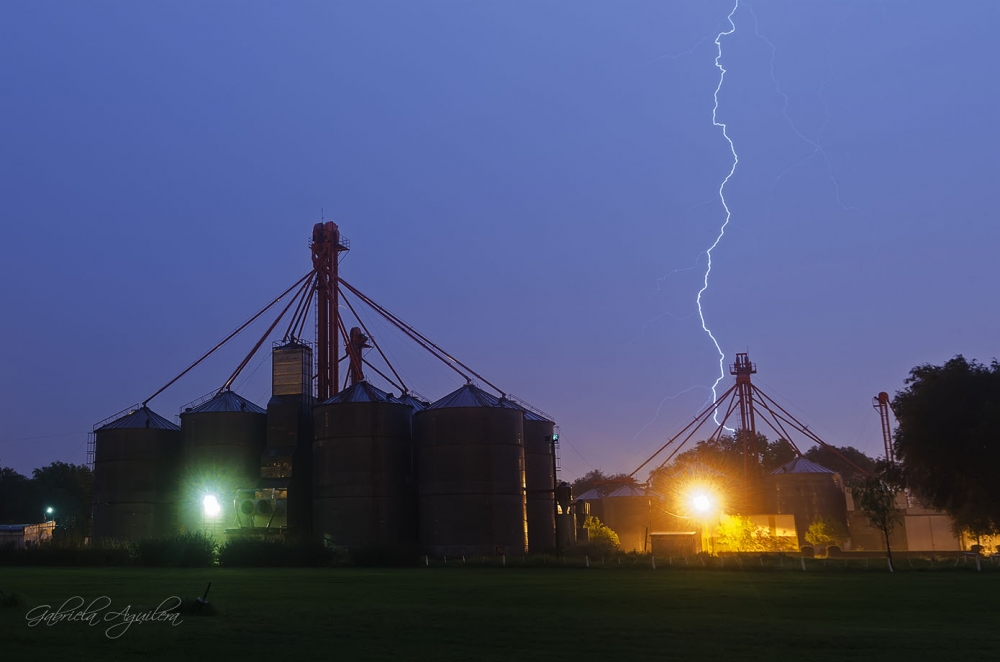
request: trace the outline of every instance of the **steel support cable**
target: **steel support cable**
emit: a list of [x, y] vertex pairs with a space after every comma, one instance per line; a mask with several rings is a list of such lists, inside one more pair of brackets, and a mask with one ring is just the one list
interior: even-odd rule
[[[339, 281], [353, 293], [368, 304], [383, 316], [391, 317], [393, 322], [414, 339], [419, 338], [427, 345], [435, 349], [440, 360], [447, 362], [451, 362], [460, 366], [505, 398], [506, 393], [462, 362], [452, 357], [441, 348], [390, 312], [360, 292], [340, 277]], [[469, 381], [469, 377], [462, 375]]]
[[[266, 339], [268, 338], [281, 320], [302, 293], [309, 283], [300, 281], [301, 285], [300, 292], [288, 302], [262, 336], [217, 393], [217, 395], [230, 388], [232, 384], [257, 352]], [[301, 280], [306, 281], [306, 279]]]
[[[460, 375], [468, 383], [472, 381], [469, 376], [454, 366], [453, 363], [463, 364], [450, 357], [441, 350], [434, 351], [434, 344], [427, 340], [421, 340], [422, 336], [413, 329], [408, 329], [407, 324], [360, 292], [341, 278], [341, 283], [357, 297], [366, 303], [376, 312], [383, 317], [390, 323], [427, 351], [432, 356], [440, 361]], [[503, 392], [484, 379], [486, 383], [499, 393]]]
[[792, 440], [790, 435], [781, 423], [766, 401], [761, 397], [759, 401], [766, 411], [770, 414], [778, 428], [776, 429], [761, 412], [761, 420], [768, 424], [773, 430], [793, 448], [799, 457], [803, 456], [802, 452]]
[[795, 452], [797, 456], [802, 457], [802, 454], [799, 448], [788, 438], [790, 436], [783, 429], [779, 421], [776, 418], [773, 424], [767, 417], [761, 414], [760, 419], [764, 424], [778, 436], [778, 440], [782, 440], [789, 444]]
[[403, 393], [406, 393], [404, 387], [394, 381], [382, 372], [374, 365], [366, 359], [362, 359], [364, 364], [370, 368], [394, 387], [398, 389]]
[[650, 456], [631, 473], [629, 474], [629, 478], [631, 478], [654, 459], [669, 446], [672, 444], [693, 426], [697, 424], [691, 434], [698, 430], [705, 421], [699, 419], [707, 419], [708, 415], [717, 410], [720, 401], [732, 394], [736, 388], [735, 384], [707, 408], [697, 414], [691, 422]]
[[[631, 474], [628, 477], [632, 477], [658, 455], [675, 442], [687, 431], [694, 426], [678, 447], [682, 447], [707, 421], [710, 414], [716, 412], [721, 401], [732, 394], [736, 387], [733, 386], [707, 408], [701, 412], [684, 428], [662, 446]], [[660, 464], [657, 468], [664, 466], [676, 453], [676, 449], [669, 457]]]
[[[733, 392], [731, 396], [727, 412], [722, 422], [717, 428], [713, 435], [720, 434], [724, 427], [725, 423], [735, 410], [737, 399], [736, 387], [730, 390]], [[685, 438], [668, 456], [657, 468], [661, 468], [671, 461], [681, 450], [684, 446], [707, 419], [707, 418]], [[719, 398], [716, 402], [716, 404], [723, 399]], [[725, 398], [725, 394], [721, 397]]]
[[796, 429], [812, 440], [831, 451], [837, 456], [865, 476], [870, 475], [869, 472], [861, 468], [829, 444], [828, 444], [817, 435], [811, 431], [765, 393], [755, 386], [751, 386], [762, 398], [767, 400], [785, 416], [776, 416]]
[[187, 368], [142, 402], [142, 406], [146, 406], [151, 400], [164, 391], [185, 375], [238, 334], [255, 321], [284, 297], [312, 275], [311, 271], [269, 303], [240, 326], [215, 346], [203, 355]]
[[295, 332], [296, 338], [301, 338], [306, 324], [308, 320], [309, 314], [316, 291], [316, 280], [314, 279], [307, 298], [305, 307], [302, 313], [300, 323]]
[[721, 439], [723, 431], [728, 429], [725, 425], [728, 420], [734, 413], [738, 405], [738, 393], [734, 393], [730, 400], [722, 421], [713, 432], [710, 436], [707, 441], [715, 441]]
[[301, 315], [305, 313], [305, 307], [310, 298], [307, 294], [312, 292], [316, 277], [314, 269], [306, 285], [306, 289], [299, 294], [298, 303], [284, 335], [284, 341], [288, 341], [294, 339], [292, 333], [296, 326], [299, 320]]
[[[359, 323], [367, 336], [387, 366], [402, 386], [397, 386], [404, 392], [408, 392], [403, 380], [385, 354], [374, 337], [369, 331], [365, 323], [357, 313], [347, 297], [343, 296], [343, 301]], [[366, 361], [373, 369], [371, 363]]]

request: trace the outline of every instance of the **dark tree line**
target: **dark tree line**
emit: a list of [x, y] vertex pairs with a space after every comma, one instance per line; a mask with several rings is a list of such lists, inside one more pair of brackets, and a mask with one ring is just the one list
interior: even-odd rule
[[44, 467], [33, 470], [31, 479], [8, 467], [0, 467], [0, 524], [23, 524], [38, 523], [49, 517], [45, 512], [47, 508], [52, 508], [57, 524], [78, 535], [87, 535], [91, 510], [90, 484], [90, 471], [86, 466], [58, 462], [54, 462]]
[[[690, 448], [680, 453], [667, 464], [652, 471], [648, 479], [654, 490], [663, 492], [672, 480], [680, 474], [690, 475], [711, 474], [728, 488], [737, 490], [744, 473], [744, 447], [742, 437], [739, 431], [733, 435], [723, 435], [717, 438], [697, 442]], [[875, 471], [876, 461], [852, 446], [829, 448], [814, 445], [803, 453], [805, 458], [841, 474], [847, 484], [860, 482], [866, 475], [852, 465], [870, 473]], [[771, 440], [758, 432], [753, 442], [760, 458], [761, 473], [771, 472], [794, 459], [796, 454], [792, 446], [783, 439]], [[611, 474], [595, 469], [573, 482], [573, 493], [575, 498], [594, 488], [605, 494], [625, 484], [635, 484], [639, 482], [624, 473]]]

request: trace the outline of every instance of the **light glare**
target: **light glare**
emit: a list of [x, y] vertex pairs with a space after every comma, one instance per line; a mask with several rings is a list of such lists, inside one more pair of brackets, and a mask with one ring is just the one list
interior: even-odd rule
[[207, 517], [217, 517], [221, 512], [221, 506], [215, 495], [209, 494], [204, 497], [202, 502], [204, 513]]
[[704, 513], [708, 512], [711, 507], [711, 500], [707, 495], [699, 494], [692, 497], [692, 505], [697, 512]]

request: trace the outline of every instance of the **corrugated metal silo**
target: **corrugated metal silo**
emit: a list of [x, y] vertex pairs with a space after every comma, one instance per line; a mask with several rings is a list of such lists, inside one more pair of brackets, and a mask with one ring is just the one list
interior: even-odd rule
[[395, 399], [396, 401], [409, 406], [415, 412], [421, 411], [427, 408], [430, 403], [420, 400], [411, 394], [409, 393], [406, 393]]
[[[260, 464], [267, 437], [267, 417], [264, 409], [231, 391], [224, 391], [206, 402], [181, 413], [181, 431], [183, 442], [183, 471], [180, 497], [183, 523], [186, 529], [206, 531], [221, 539], [224, 530], [238, 525], [234, 503], [237, 489], [255, 488], [260, 481]], [[209, 495], [214, 496], [221, 508], [216, 514], [205, 507], [203, 499]]]
[[524, 432], [526, 503], [528, 534], [528, 548], [530, 553], [543, 553], [555, 550], [556, 544], [555, 499], [554, 490], [556, 484], [553, 435], [555, 434], [555, 423], [531, 411], [525, 410], [523, 428]]
[[799, 545], [805, 545], [805, 535], [810, 525], [818, 518], [841, 525], [847, 532], [847, 511], [843, 482], [840, 474], [800, 457], [765, 475], [763, 482], [766, 506], [772, 514], [794, 514]]
[[99, 539], [135, 540], [170, 535], [177, 531], [178, 521], [176, 502], [181, 452], [181, 435], [179, 427], [146, 407], [141, 407], [95, 430], [92, 538]]
[[620, 548], [625, 551], [639, 551], [643, 552], [648, 550], [648, 534], [652, 526], [652, 500], [658, 497], [635, 485], [623, 485], [602, 498], [603, 522], [618, 534], [620, 542]]
[[413, 467], [412, 408], [365, 382], [359, 382], [314, 408], [315, 440], [313, 446], [313, 531], [328, 538], [334, 544], [352, 547], [397, 547], [415, 543], [417, 538], [416, 493]]
[[522, 411], [507, 406], [475, 386], [466, 385], [414, 415], [414, 437], [417, 453], [420, 541], [429, 553], [453, 556], [488, 554], [523, 554], [527, 547], [523, 419]]

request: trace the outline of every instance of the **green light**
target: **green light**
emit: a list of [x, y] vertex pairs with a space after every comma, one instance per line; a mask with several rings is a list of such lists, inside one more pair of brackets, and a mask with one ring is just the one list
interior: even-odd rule
[[51, 507], [47, 507], [45, 512], [50, 515], [54, 513], [54, 509]]

